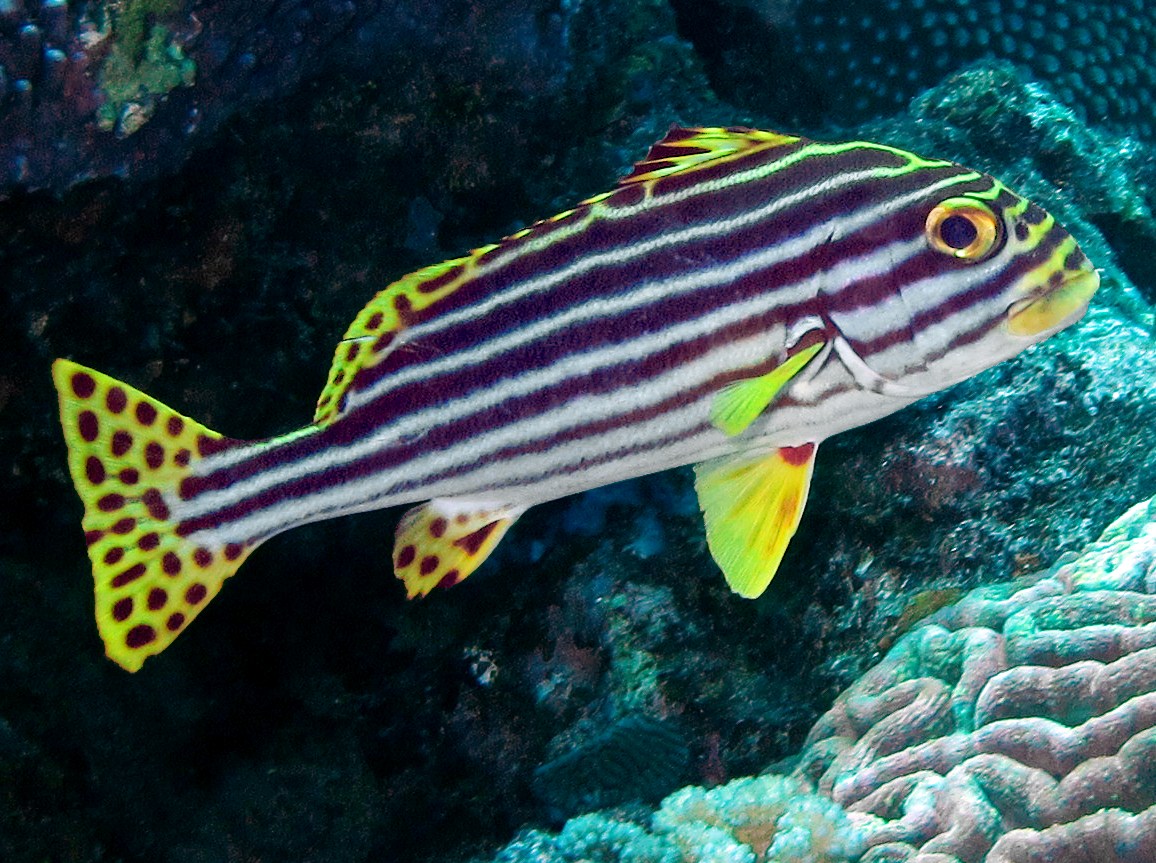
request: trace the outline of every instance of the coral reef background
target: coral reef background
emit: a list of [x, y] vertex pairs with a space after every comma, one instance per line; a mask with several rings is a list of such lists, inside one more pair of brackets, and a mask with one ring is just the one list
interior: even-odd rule
[[[595, 0], [421, 5], [381, 2], [0, 2], [0, 344], [0, 860], [457, 860], [494, 851], [528, 823], [544, 829], [596, 802], [620, 800], [622, 763], [649, 757], [648, 805], [684, 783], [723, 784], [799, 752], [820, 714], [923, 617], [980, 585], [1054, 568], [1156, 487], [1156, 360], [1152, 349], [1154, 160], [1131, 100], [1150, 92], [1146, 53], [1119, 58], [1111, 40], [1151, 37], [1141, 16], [1128, 27], [1054, 27], [1113, 81], [1079, 90], [1021, 56], [1038, 17], [1025, 8], [1022, 39], [984, 59], [961, 48], [936, 53], [947, 13], [934, 1], [876, 4], [871, 23], [909, 56], [947, 57], [896, 83], [858, 15], [824, 26], [835, 40], [822, 52], [804, 36], [828, 4]], [[387, 570], [395, 513], [373, 514], [304, 528], [265, 546], [186, 637], [135, 677], [104, 660], [91, 618], [91, 583], [47, 372], [53, 356], [71, 356], [126, 379], [223, 432], [254, 437], [297, 426], [310, 414], [336, 339], [371, 293], [408, 270], [483, 243], [605, 188], [672, 123], [749, 124], [830, 137], [864, 136], [959, 160], [996, 174], [1058, 215], [1104, 270], [1104, 286], [1080, 327], [981, 377], [825, 445], [804, 523], [770, 592], [755, 604], [730, 595], [706, 553], [688, 474], [676, 471], [559, 502], [526, 515], [487, 567], [457, 589], [408, 605]], [[1007, 4], [979, 3], [983, 23], [1013, 32]], [[898, 39], [898, 15], [917, 6], [936, 15]], [[1104, 3], [1064, 4], [1069, 19]], [[843, 92], [871, 93], [864, 103], [844, 104]]]
[[497, 855], [496, 863], [572, 863], [583, 860], [647, 863], [762, 861], [822, 863], [899, 861], [1019, 863], [1093, 860], [1142, 863], [1156, 856], [1156, 668], [1156, 501], [1155, 497], [1125, 512], [1083, 555], [1051, 570], [977, 589], [923, 621], [838, 698], [813, 727], [789, 777], [775, 774], [736, 780], [713, 789], [686, 787], [667, 797], [652, 814], [596, 813], [570, 819], [558, 833], [527, 830]]

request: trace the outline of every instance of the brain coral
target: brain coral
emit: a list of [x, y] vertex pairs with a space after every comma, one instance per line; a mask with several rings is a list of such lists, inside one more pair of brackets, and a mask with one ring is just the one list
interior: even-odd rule
[[976, 590], [903, 638], [881, 663], [844, 692], [811, 731], [796, 773], [845, 808], [868, 835], [863, 862], [905, 860], [926, 863], [1096, 860], [1135, 863], [1156, 860], [1156, 500], [1132, 508], [1077, 560], [1035, 578]]
[[765, 863], [885, 863], [1152, 863], [1156, 858], [1156, 498], [1131, 508], [1077, 559], [1035, 576], [974, 590], [955, 604], [939, 610], [902, 638], [881, 662], [845, 691], [812, 729], [791, 776], [767, 775], [734, 781], [713, 789], [687, 787], [667, 797], [647, 825], [606, 812], [572, 818], [559, 834], [529, 830], [497, 855], [498, 863]]
[[787, 777], [770, 775], [736, 780], [712, 789], [693, 786], [682, 789], [666, 798], [651, 820], [650, 828], [598, 812], [569, 820], [558, 836], [531, 830], [498, 854], [499, 863], [719, 863], [842, 863], [856, 858], [862, 848], [862, 835], [839, 806], [813, 792], [805, 782]]
[[1092, 123], [1106, 121], [1151, 139], [1156, 133], [1156, 64], [1151, 60], [1156, 48], [1156, 4], [1142, 0], [984, 0], [966, 4], [946, 0], [810, 0], [799, 5], [795, 33], [800, 56], [809, 59], [813, 73], [829, 83], [824, 89], [844, 123], [852, 113], [896, 109], [930, 84], [974, 61], [993, 58], [1008, 59], [1026, 68], [1032, 78], [1046, 83], [1059, 97]]

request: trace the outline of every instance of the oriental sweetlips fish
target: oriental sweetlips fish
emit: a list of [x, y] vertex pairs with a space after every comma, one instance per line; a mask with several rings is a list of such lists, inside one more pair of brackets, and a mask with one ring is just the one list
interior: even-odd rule
[[1005, 360], [1081, 318], [1100, 278], [1074, 240], [1048, 213], [983, 173], [872, 142], [822, 143], [765, 130], [675, 127], [612, 190], [459, 258], [418, 270], [385, 287], [357, 316], [339, 344], [311, 425], [259, 442], [225, 438], [125, 384], [66, 359], [53, 365], [72, 478], [84, 504], [83, 524], [94, 574], [96, 618], [109, 657], [131, 671], [172, 642], [260, 543], [294, 525], [411, 502], [397, 529], [392, 565], [412, 597], [467, 578], [528, 506], [624, 479], [692, 463], [710, 550], [734, 592], [753, 598], [765, 591], [802, 516], [817, 445], [830, 435], [867, 423]]

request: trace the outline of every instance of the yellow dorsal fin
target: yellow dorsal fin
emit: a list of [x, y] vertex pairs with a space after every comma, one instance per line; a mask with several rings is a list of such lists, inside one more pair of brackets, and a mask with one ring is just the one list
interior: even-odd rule
[[746, 430], [817, 353], [825, 346], [825, 342], [819, 341], [794, 354], [771, 371], [761, 376], [738, 380], [726, 386], [716, 394], [711, 407], [711, 423], [729, 436], [737, 436]]
[[459, 583], [471, 574], [485, 561], [509, 528], [526, 509], [520, 506], [450, 499], [436, 499], [406, 511], [396, 530], [393, 558], [395, 575], [405, 583], [408, 598], [428, 594], [435, 586], [447, 587]]
[[808, 443], [798, 447], [786, 447], [753, 456], [749, 454], [722, 457], [695, 466], [695, 487], [704, 516], [708, 546], [733, 591], [747, 598], [755, 598], [763, 593], [777, 570], [787, 547], [798, 526], [807, 498], [817, 443]]
[[446, 297], [471, 277], [478, 258], [497, 247], [492, 245], [476, 249], [467, 255], [422, 268], [394, 282], [376, 294], [354, 319], [336, 348], [326, 385], [318, 399], [313, 422], [319, 425], [327, 425], [337, 418], [343, 410], [343, 398], [352, 386], [359, 370], [377, 365], [394, 347], [395, 340], [413, 316]]
[[774, 132], [735, 127], [708, 127], [686, 128], [672, 126], [664, 138], [652, 146], [644, 160], [636, 164], [631, 173], [621, 179], [618, 185], [627, 185], [697, 168], [702, 165], [730, 157], [745, 155], [755, 150], [787, 145], [796, 142], [799, 138]]
[[[614, 193], [608, 192], [587, 199], [574, 208], [533, 224], [494, 244], [475, 249], [463, 256], [422, 268], [399, 279], [376, 294], [358, 314], [336, 347], [326, 384], [318, 399], [313, 422], [322, 426], [332, 423], [344, 411], [344, 399], [353, 386], [359, 371], [378, 365], [396, 346], [398, 338], [415, 317], [470, 281], [491, 252], [505, 248], [512, 241], [531, 241], [543, 228], [554, 229], [559, 222], [580, 220], [589, 209]], [[619, 187], [694, 168], [703, 164], [742, 155], [759, 149], [790, 144], [800, 139], [772, 132], [737, 128], [672, 128], [666, 136], [651, 148], [645, 160], [637, 164], [631, 173], [619, 181]]]

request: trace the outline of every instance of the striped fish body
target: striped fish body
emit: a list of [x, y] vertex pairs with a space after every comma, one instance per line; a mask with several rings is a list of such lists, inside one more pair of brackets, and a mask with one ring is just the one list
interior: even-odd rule
[[393, 566], [412, 596], [462, 580], [479, 565], [522, 511], [536, 503], [678, 465], [693, 464], [711, 551], [736, 592], [751, 597], [765, 590], [801, 517], [817, 443], [992, 366], [1079, 318], [1099, 280], [1073, 239], [1046, 213], [987, 175], [880, 144], [825, 144], [766, 131], [675, 128], [616, 188], [493, 245], [408, 275], [376, 295], [355, 319], [338, 348], [312, 425], [258, 443], [226, 439], [126, 385], [63, 359], [53, 366], [73, 478], [85, 505], [84, 522], [94, 569], [98, 623], [110, 657], [131, 670], [172, 642], [259, 542], [294, 525], [359, 511], [427, 500], [404, 515], [397, 531]]

